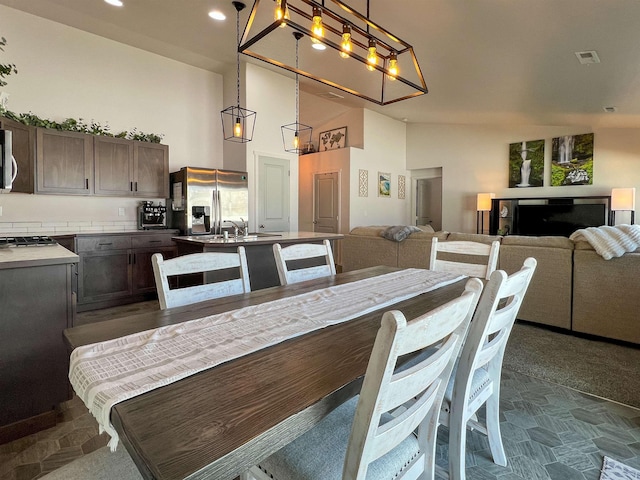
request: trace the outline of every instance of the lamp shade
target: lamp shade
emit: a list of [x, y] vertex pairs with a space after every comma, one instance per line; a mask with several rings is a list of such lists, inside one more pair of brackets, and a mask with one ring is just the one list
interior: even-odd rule
[[613, 188], [611, 195], [611, 210], [616, 211], [635, 211], [635, 188]]
[[477, 211], [490, 211], [491, 209], [492, 200], [496, 195], [493, 193], [477, 193]]

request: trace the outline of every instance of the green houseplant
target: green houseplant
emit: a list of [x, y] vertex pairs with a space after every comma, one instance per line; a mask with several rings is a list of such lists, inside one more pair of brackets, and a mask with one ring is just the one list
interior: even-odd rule
[[[0, 87], [7, 85], [5, 78], [13, 74], [17, 74], [18, 72], [15, 64], [11, 64], [9, 63], [5, 64], [0, 62]], [[0, 51], [4, 51], [4, 46], [6, 46], [6, 41], [5, 37], [0, 37]]]

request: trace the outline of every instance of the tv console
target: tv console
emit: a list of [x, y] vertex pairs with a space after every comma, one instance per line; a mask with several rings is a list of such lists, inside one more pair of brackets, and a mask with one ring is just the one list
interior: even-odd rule
[[546, 197], [504, 198], [492, 199], [489, 232], [493, 235], [567, 236], [577, 230], [592, 226], [609, 225], [611, 196], [586, 196], [584, 197]]

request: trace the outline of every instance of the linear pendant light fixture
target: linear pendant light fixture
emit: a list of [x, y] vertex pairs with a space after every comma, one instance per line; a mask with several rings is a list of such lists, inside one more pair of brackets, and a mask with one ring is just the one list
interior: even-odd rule
[[[239, 49], [236, 53], [237, 89], [237, 101], [236, 105], [228, 107], [221, 111], [221, 115], [224, 140], [240, 143], [245, 143], [251, 141], [253, 136], [257, 112], [240, 107], [240, 72]], [[238, 46], [240, 41], [240, 24], [239, 19], [240, 11], [245, 8], [245, 4], [238, 1], [233, 1], [232, 3], [237, 12], [236, 30], [237, 36], [236, 38]]]
[[[296, 89], [295, 104], [295, 123], [284, 125], [281, 128], [284, 147], [285, 151], [300, 154], [305, 146], [311, 142], [312, 132], [312, 127], [304, 124], [299, 123], [299, 77], [296, 73], [295, 85]], [[299, 42], [303, 35], [295, 30], [293, 34], [296, 40], [296, 69], [298, 65]]]
[[[239, 52], [380, 105], [385, 105], [425, 94], [428, 90], [412, 46], [374, 22], [370, 17], [368, 0], [366, 2], [367, 14], [362, 14], [340, 0], [256, 0], [252, 10], [239, 46]], [[300, 41], [299, 65], [285, 47], [292, 29], [309, 39]]]

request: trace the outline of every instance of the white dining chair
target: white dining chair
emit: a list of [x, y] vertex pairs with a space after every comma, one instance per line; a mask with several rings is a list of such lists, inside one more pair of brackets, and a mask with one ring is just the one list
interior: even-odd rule
[[[535, 258], [527, 258], [520, 270], [509, 276], [504, 271], [498, 270], [492, 273], [483, 293], [472, 321], [457, 364], [450, 381], [442, 406], [440, 423], [449, 427], [449, 479], [454, 480], [465, 480], [466, 430], [472, 428], [487, 435], [494, 463], [503, 466], [508, 465], [501, 436], [499, 415], [500, 381], [504, 352], [512, 328], [537, 264]], [[486, 419], [484, 425], [477, 420], [476, 412], [486, 404]]]
[[[165, 260], [159, 252], [152, 256], [154, 275], [161, 310], [174, 307], [181, 306], [221, 297], [250, 292], [250, 282], [245, 251], [244, 247], [240, 246], [236, 253], [230, 252], [208, 252], [185, 255]], [[218, 271], [235, 268], [236, 274], [225, 275], [224, 280], [181, 288], [171, 288], [169, 277], [201, 273]]]
[[[360, 395], [341, 405], [307, 432], [254, 467], [246, 477], [261, 480], [330, 480], [399, 479], [434, 478], [435, 444], [440, 406], [456, 357], [482, 290], [482, 282], [478, 279], [469, 279], [461, 296], [410, 321], [399, 311], [391, 311], [384, 314], [370, 357]], [[399, 374], [394, 371], [399, 357], [416, 352], [434, 345], [440, 346], [437, 353]], [[395, 418], [387, 413], [415, 396], [418, 400], [402, 415]]]
[[[284, 247], [277, 243], [273, 245], [274, 255], [281, 285], [285, 285], [327, 276], [336, 275], [336, 270], [331, 245], [329, 240], [324, 240], [322, 244], [299, 243]], [[300, 265], [296, 268], [291, 268], [289, 262], [296, 262]]]
[[[449, 241], [439, 242], [437, 237], [433, 237], [429, 262], [429, 269], [436, 271], [444, 271], [457, 274], [461, 274], [484, 279], [488, 279], [492, 272], [496, 270], [500, 245], [498, 241], [494, 241], [490, 244], [470, 241]], [[447, 258], [441, 258], [440, 253], [444, 253]]]

